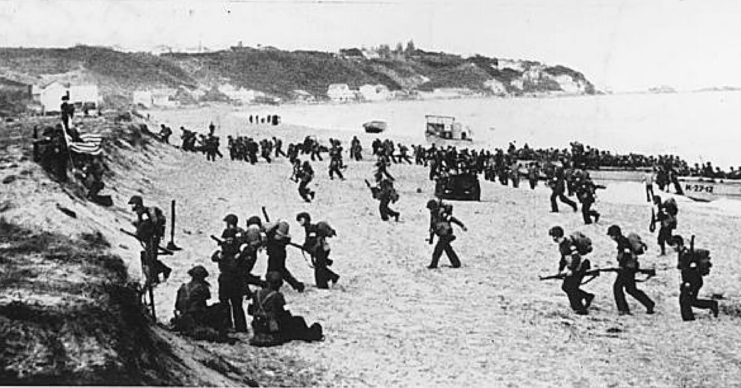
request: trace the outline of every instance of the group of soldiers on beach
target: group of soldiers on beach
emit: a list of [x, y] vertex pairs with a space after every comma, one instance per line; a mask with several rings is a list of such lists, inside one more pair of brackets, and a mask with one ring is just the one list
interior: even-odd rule
[[[285, 298], [279, 289], [284, 281], [298, 292], [304, 292], [305, 284], [295, 278], [286, 266], [286, 248], [295, 247], [310, 258], [317, 288], [328, 288], [340, 278], [330, 267], [328, 239], [337, 234], [326, 222], [313, 223], [310, 215], [303, 211], [296, 216], [296, 221], [305, 231], [305, 242], [301, 245], [292, 243], [288, 221], [269, 222], [265, 213], [265, 222], [258, 216], [249, 216], [244, 229], [238, 226], [238, 217], [232, 213], [223, 218], [226, 225], [220, 237], [212, 236], [220, 246], [211, 259], [219, 265], [219, 303], [215, 307], [206, 305], [209, 296], [206, 267], [197, 266], [188, 271], [194, 281], [182, 286], [178, 293], [175, 324], [179, 329], [192, 335], [205, 327], [221, 335], [230, 329], [239, 332], [247, 332], [247, 325], [243, 307], [244, 297], [253, 299], [248, 311], [253, 317], [251, 342], [257, 346], [269, 346], [293, 339], [316, 340], [323, 336], [320, 324], [308, 326], [303, 318], [293, 316], [283, 309]], [[551, 211], [558, 212], [557, 199], [577, 211], [577, 203], [567, 198], [576, 194], [585, 224], [597, 223], [601, 214], [593, 209], [598, 189], [604, 188], [593, 181], [586, 170], [596, 160], [608, 160], [620, 165], [630, 163], [640, 166], [646, 159], [632, 155], [627, 157], [600, 152], [573, 142], [571, 150], [532, 150], [527, 145], [518, 149], [512, 142], [507, 150], [481, 151], [445, 147], [411, 145], [412, 155], [408, 154], [409, 147], [391, 140], [376, 139], [370, 146], [375, 159], [374, 184], [366, 181], [373, 198], [379, 201], [380, 219], [399, 221], [400, 213], [389, 207], [399, 199], [389, 167], [398, 162], [429, 167], [429, 179], [440, 179], [452, 174], [484, 174], [485, 178], [518, 187], [521, 175], [527, 178], [533, 190], [539, 181], [546, 181], [551, 190]], [[591, 251], [591, 239], [578, 231], [569, 235], [559, 226], [549, 229], [549, 236], [558, 244], [560, 255], [558, 273], [543, 279], [563, 279], [562, 289], [567, 294], [571, 308], [578, 314], [587, 314], [595, 296], [580, 287], [602, 272], [615, 272], [614, 297], [620, 315], [631, 314], [624, 293], [634, 296], [652, 315], [656, 304], [636, 286], [636, 275], [655, 276], [655, 270], [641, 268], [638, 260], [647, 247], [634, 232], [625, 234], [617, 224], [607, 228], [607, 234], [617, 245], [617, 268], [592, 268], [587, 256]], [[299, 184], [299, 195], [305, 202], [312, 202], [317, 194], [308, 187], [316, 175], [310, 161], [323, 161], [321, 153], [329, 153], [328, 176], [344, 180], [343, 170], [347, 168], [342, 157], [344, 149], [340, 140], [331, 138], [329, 147], [322, 146], [314, 137], [307, 137], [301, 142], [288, 144], [286, 152], [282, 151], [282, 141], [276, 137], [259, 141], [246, 137], [229, 138], [228, 148], [232, 160], [258, 163], [258, 151], [267, 164], [280, 157], [286, 157], [292, 165], [291, 179]], [[683, 320], [693, 320], [692, 307], [709, 309], [716, 317], [718, 313], [717, 301], [698, 299], [703, 277], [709, 273], [709, 252], [685, 246], [683, 236], [675, 235], [677, 210], [674, 200], [662, 201], [659, 196], [652, 196], [653, 208], [651, 231], [659, 224], [658, 241], [663, 256], [667, 244], [678, 251], [678, 266], [682, 274], [680, 305]], [[442, 253], [446, 254], [452, 268], [461, 268], [462, 262], [450, 244], [456, 239], [453, 224], [466, 231], [465, 225], [453, 215], [452, 205], [440, 199], [432, 199], [425, 204], [429, 214], [429, 244], [437, 237], [428, 268], [437, 269]], [[267, 257], [267, 271], [263, 278], [252, 273], [259, 253], [264, 251]], [[350, 143], [350, 160], [363, 161], [361, 142], [355, 136]], [[673, 170], [679, 159], [664, 156], [647, 160], [656, 161], [654, 173], [663, 168], [657, 163], [666, 163]], [[151, 260], [153, 274], [168, 272], [168, 268], [156, 260]], [[141, 200], [134, 198], [132, 204], [140, 207]], [[136, 222], [142, 223], [141, 209]], [[208, 136], [215, 137], [212, 126]], [[188, 287], [202, 291], [192, 293]], [[144, 250], [157, 252], [151, 247]]]

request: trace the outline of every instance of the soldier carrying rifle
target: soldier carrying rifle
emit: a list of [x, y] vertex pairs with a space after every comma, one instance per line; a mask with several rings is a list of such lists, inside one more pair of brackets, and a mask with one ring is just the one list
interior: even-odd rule
[[608, 228], [607, 233], [617, 244], [617, 259], [619, 267], [613, 288], [615, 301], [620, 315], [630, 315], [630, 309], [626, 301], [624, 291], [632, 296], [645, 306], [648, 315], [654, 313], [655, 303], [642, 291], [637, 289], [635, 276], [639, 269], [638, 255], [643, 254], [645, 249], [645, 245], [637, 239], [635, 234], [630, 235], [631, 239], [623, 235], [619, 225], [613, 225]]
[[549, 234], [554, 242], [558, 244], [561, 257], [559, 263], [559, 274], [555, 276], [563, 279], [562, 289], [567, 295], [572, 309], [579, 315], [586, 315], [595, 295], [582, 290], [580, 287], [583, 279], [586, 273], [590, 268], [590, 261], [581, 257], [591, 252], [592, 248], [589, 238], [578, 232], [566, 237], [563, 228], [559, 226], [554, 226], [549, 230]]
[[172, 270], [158, 259], [158, 254], [160, 249], [159, 245], [162, 238], [164, 236], [166, 219], [162, 210], [157, 207], [145, 207], [141, 196], [135, 195], [130, 198], [128, 204], [132, 205], [132, 209], [137, 215], [137, 220], [133, 222], [136, 229], [135, 237], [144, 245], [144, 253], [142, 258], [148, 283], [154, 284], [159, 283], [159, 273], [164, 274], [164, 280], [168, 279]]

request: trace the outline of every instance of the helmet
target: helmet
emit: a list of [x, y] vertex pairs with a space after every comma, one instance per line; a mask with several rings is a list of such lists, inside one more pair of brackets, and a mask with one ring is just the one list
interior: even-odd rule
[[246, 222], [247, 226], [253, 225], [262, 226], [262, 223], [260, 217], [256, 216], [252, 216], [246, 220], [248, 221]]
[[196, 278], [204, 279], [209, 276], [208, 272], [207, 271], [202, 265], [198, 265], [192, 268], [187, 272], [191, 277]]
[[128, 202], [128, 204], [132, 204], [143, 205], [143, 200], [141, 196], [137, 195], [133, 195]]
[[300, 221], [302, 218], [306, 220], [307, 223], [311, 221], [311, 216], [306, 212], [299, 212], [296, 217], [296, 221]]
[[224, 221], [228, 224], [235, 225], [238, 223], [238, 217], [234, 214], [229, 214], [222, 220]]
[[277, 237], [284, 239], [287, 239], [291, 237], [289, 233], [289, 226], [288, 222], [284, 221], [279, 221], [277, 225], [277, 228], [275, 233]]
[[618, 225], [612, 225], [608, 228], [607, 233], [607, 235], [612, 237], [613, 236], [618, 236], [622, 234], [621, 229]]
[[432, 199], [428, 201], [426, 207], [431, 210], [436, 209], [439, 207], [438, 201]]
[[562, 227], [558, 226], [553, 226], [555, 227], [550, 228], [549, 232], [549, 236], [553, 237], [560, 238], [564, 236], [564, 231]]

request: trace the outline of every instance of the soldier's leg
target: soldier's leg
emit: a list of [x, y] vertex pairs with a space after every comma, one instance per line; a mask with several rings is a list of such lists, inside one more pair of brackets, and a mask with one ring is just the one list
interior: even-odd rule
[[450, 261], [453, 268], [459, 268], [461, 265], [460, 259], [452, 247], [451, 243], [452, 239], [448, 237], [445, 238], [446, 242], [444, 250]]
[[577, 209], [576, 203], [571, 200], [566, 196], [563, 193], [559, 195], [559, 197], [560, 201], [570, 206], [575, 212]]
[[558, 195], [556, 191], [552, 191], [552, 193], [550, 197], [551, 207], [551, 212], [558, 212], [558, 206], [556, 200], [558, 197]]
[[234, 328], [234, 321], [232, 315], [232, 307], [230, 297], [228, 279], [224, 274], [220, 274], [218, 280], [219, 288], [218, 292], [218, 296], [220, 304], [224, 306], [226, 316], [225, 321], [227, 328]]
[[285, 266], [280, 270], [283, 280], [287, 282], [291, 287], [300, 292], [303, 292], [304, 288], [304, 284], [296, 279]]
[[577, 312], [582, 312], [586, 311], [582, 301], [585, 298], [583, 294], [585, 294], [579, 288], [581, 280], [581, 277], [575, 276], [568, 276], [563, 279], [562, 290], [566, 293], [570, 303], [572, 309]]
[[630, 295], [641, 303], [646, 308], [649, 313], [652, 313], [654, 308], [655, 304], [642, 290], [637, 289], [635, 279], [635, 273], [631, 271], [628, 275], [625, 276], [624, 285], [625, 283], [625, 291]]
[[680, 311], [683, 321], [691, 321], [695, 319], [694, 314], [692, 310], [692, 291], [688, 283], [685, 283], [680, 286], [680, 293], [679, 297]]
[[615, 281], [613, 285], [613, 292], [615, 301], [619, 312], [626, 312], [626, 313], [630, 311], [629, 307], [627, 303], [623, 289], [625, 286], [624, 281], [625, 275], [625, 271], [618, 271]]
[[234, 288], [230, 294], [229, 301], [231, 305], [231, 312], [233, 316], [234, 322], [234, 327], [237, 332], [247, 332], [246, 318], [243, 307], [243, 295], [242, 290], [239, 284], [235, 284]]
[[447, 244], [444, 239], [438, 238], [438, 240], [433, 250], [432, 256], [432, 260], [428, 268], [437, 268], [439, 261], [439, 260], [441, 256], [444, 251]]
[[587, 202], [583, 202], [582, 205], [581, 211], [583, 218], [584, 223], [587, 224], [591, 224], [592, 222], [590, 214], [590, 211], [591, 203]]

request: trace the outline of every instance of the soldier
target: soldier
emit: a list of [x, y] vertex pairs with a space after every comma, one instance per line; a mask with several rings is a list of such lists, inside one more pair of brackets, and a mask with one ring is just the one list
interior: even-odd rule
[[594, 217], [594, 223], [598, 222], [600, 215], [600, 213], [590, 208], [594, 203], [596, 199], [596, 190], [599, 188], [604, 188], [604, 186], [599, 185], [595, 185], [593, 181], [587, 175], [577, 180], [575, 187], [577, 198], [582, 203], [582, 210], [583, 219], [585, 224], [592, 224], [592, 217]]
[[328, 282], [331, 281], [334, 285], [339, 280], [340, 276], [330, 269], [332, 262], [329, 258], [330, 248], [327, 239], [336, 235], [336, 232], [325, 222], [320, 222], [317, 224], [312, 224], [310, 215], [305, 212], [301, 212], [296, 217], [297, 222], [304, 228], [305, 234], [305, 240], [303, 244], [303, 249], [312, 256], [314, 269], [315, 279], [317, 288], [324, 289], [329, 288]]
[[353, 138], [351, 142], [350, 154], [350, 158], [355, 160], [358, 161], [362, 160], [362, 147], [359, 140], [357, 136], [353, 136]]
[[398, 202], [399, 196], [393, 185], [393, 181], [386, 179], [382, 179], [377, 190], [375, 192], [375, 196], [379, 201], [379, 212], [382, 220], [385, 221], [389, 220], [389, 217], [393, 217], [397, 223], [399, 220], [400, 213], [390, 208], [388, 204]]
[[[200, 264], [187, 271], [191, 278], [190, 282], [182, 284], [177, 293], [175, 307], [175, 315], [171, 322], [176, 330], [188, 335], [203, 339], [213, 340], [225, 337], [227, 328], [226, 321], [226, 311], [220, 303], [210, 306], [206, 304], [210, 297], [210, 284], [205, 280], [209, 275], [206, 269]], [[203, 328], [215, 331], [213, 335], [209, 336]]]
[[310, 161], [305, 161], [301, 167], [298, 176], [299, 182], [298, 191], [301, 197], [307, 202], [311, 202], [315, 196], [315, 192], [308, 188], [309, 183], [313, 180], [314, 175], [314, 171], [309, 162]]
[[681, 272], [681, 280], [679, 300], [682, 319], [685, 321], [691, 321], [695, 319], [692, 307], [703, 309], [709, 309], [715, 318], [719, 313], [718, 302], [714, 300], [702, 299], [698, 298], [699, 291], [703, 285], [703, 276], [708, 275], [711, 267], [709, 251], [692, 247], [688, 250], [684, 245], [683, 237], [678, 235], [673, 237], [673, 244], [678, 254], [678, 268]]
[[282, 150], [282, 140], [274, 136], [273, 135], [273, 140], [275, 152], [275, 156], [276, 160], [281, 155], [285, 157], [288, 155]]
[[322, 325], [315, 323], [309, 327], [302, 316], [294, 316], [285, 308], [286, 304], [284, 295], [279, 291], [283, 283], [283, 278], [279, 272], [271, 271], [266, 274], [267, 286], [255, 293], [249, 310], [253, 318], [252, 324], [254, 335], [250, 340], [250, 345], [262, 347], [279, 345], [292, 340], [317, 341], [324, 338]]
[[303, 292], [305, 288], [304, 284], [296, 279], [287, 268], [285, 262], [287, 257], [286, 246], [290, 241], [291, 237], [289, 233], [289, 224], [285, 221], [281, 221], [266, 227], [266, 249], [268, 257], [268, 272], [275, 271], [281, 274], [283, 280], [287, 281], [292, 287], [299, 292]]
[[172, 134], [172, 130], [164, 124], [161, 124], [161, 129], [158, 135], [159, 135], [161, 141], [167, 144], [169, 144], [169, 138]]
[[577, 249], [577, 245], [572, 236], [565, 237], [563, 228], [556, 226], [549, 229], [549, 234], [554, 242], [558, 244], [561, 257], [558, 272], [564, 276], [562, 285], [562, 289], [567, 295], [572, 309], [579, 315], [586, 315], [595, 295], [584, 291], [580, 289], [581, 283], [584, 277], [584, 272], [590, 269], [589, 260], [583, 260]]
[[576, 204], [565, 196], [564, 193], [566, 189], [566, 185], [563, 170], [559, 168], [556, 171], [553, 177], [551, 177], [549, 181], [549, 185], [552, 189], [552, 193], [550, 198], [551, 206], [551, 212], [558, 212], [558, 206], [556, 200], [557, 198], [562, 202], [572, 207], [573, 211], [576, 212], [577, 208]]
[[74, 104], [69, 104], [69, 95], [68, 93], [61, 98], [62, 102], [60, 106], [61, 118], [63, 126], [65, 131], [69, 134], [73, 141], [80, 141], [79, 136], [75, 131], [71, 130], [70, 122], [74, 116], [75, 109]]
[[442, 201], [432, 199], [427, 202], [427, 208], [430, 212], [430, 235], [427, 243], [432, 244], [434, 236], [438, 235], [438, 241], [434, 248], [432, 256], [432, 260], [428, 268], [431, 269], [437, 268], [439, 259], [444, 251], [449, 259], [453, 268], [459, 268], [461, 263], [457, 255], [450, 244], [456, 238], [453, 234], [451, 223], [459, 225], [464, 232], [468, 230], [461, 221], [452, 216], [452, 206], [442, 203]]
[[388, 157], [384, 155], [379, 155], [376, 164], [377, 169], [374, 174], [376, 182], [380, 182], [384, 176], [393, 182], [394, 178], [388, 172], [387, 168], [390, 164]]
[[628, 238], [623, 235], [618, 225], [611, 225], [607, 231], [607, 235], [613, 239], [617, 244], [617, 258], [619, 270], [617, 274], [613, 288], [614, 296], [617, 306], [620, 315], [631, 315], [630, 310], [625, 298], [624, 290], [647, 308], [647, 314], [654, 314], [655, 303], [642, 291], [637, 289], [635, 277], [637, 271], [639, 267], [638, 258]]
[[172, 270], [158, 259], [158, 251], [160, 242], [165, 232], [165, 225], [166, 221], [164, 215], [160, 209], [156, 207], [145, 207], [141, 196], [135, 195], [130, 198], [128, 204], [132, 205], [132, 209], [137, 215], [137, 220], [133, 223], [136, 228], [136, 236], [143, 244], [145, 249], [143, 257], [147, 280], [153, 284], [159, 283], [159, 273], [164, 274], [164, 280], [168, 279]]
[[656, 209], [656, 217], [655, 221], [659, 222], [660, 226], [657, 238], [657, 242], [661, 250], [661, 255], [665, 255], [665, 246], [667, 243], [672, 244], [672, 233], [677, 227], [677, 218], [678, 210], [676, 203], [673, 199], [668, 200], [662, 203], [660, 196], [654, 196], [653, 198]]
[[330, 150], [329, 157], [330, 155], [329, 174], [330, 179], [334, 179], [334, 174], [337, 174], [341, 180], [345, 180], [345, 179], [341, 171], [340, 171], [343, 163], [342, 158], [342, 147], [337, 144], [333, 144], [333, 146]]
[[227, 225], [221, 236], [223, 240], [220, 245], [221, 249], [216, 251], [212, 256], [212, 261], [218, 263], [220, 272], [219, 279], [219, 299], [222, 304], [228, 308], [228, 326], [235, 329], [238, 332], [247, 332], [246, 319], [242, 305], [243, 301], [244, 286], [243, 281], [240, 276], [240, 269], [239, 260], [241, 255], [240, 248], [240, 241], [242, 229], [237, 226], [238, 220], [237, 216], [233, 214], [229, 214], [224, 219]]
[[529, 164], [528, 171], [528, 181], [531, 189], [534, 190], [537, 185], [539, 177], [540, 172], [537, 163], [533, 162]]
[[409, 164], [413, 164], [408, 154], [409, 149], [406, 145], [400, 144], [399, 145], [399, 149], [400, 155], [398, 156], [399, 160], [399, 161], [403, 160], [407, 162]]

